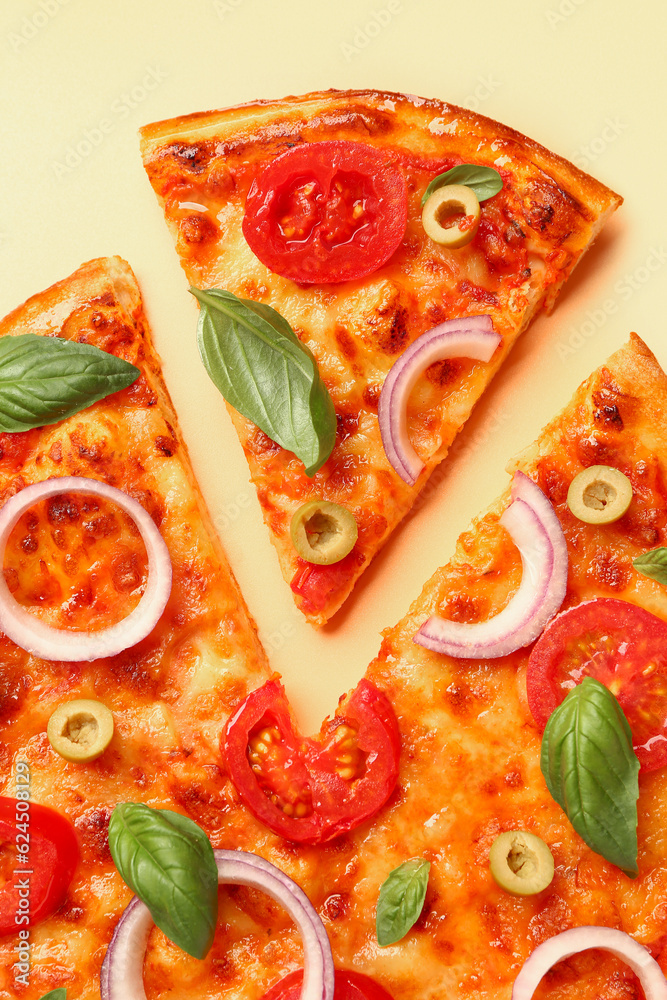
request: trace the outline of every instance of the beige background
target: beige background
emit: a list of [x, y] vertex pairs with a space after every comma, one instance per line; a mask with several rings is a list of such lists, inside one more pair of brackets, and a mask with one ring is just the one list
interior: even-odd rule
[[[301, 725], [313, 732], [344, 690], [355, 685], [379, 646], [381, 629], [398, 621], [435, 568], [450, 558], [458, 532], [506, 485], [505, 464], [567, 400], [580, 381], [636, 329], [667, 366], [664, 286], [667, 282], [666, 8], [662, 2], [628, 3], [619, 0], [357, 0], [67, 0], [1, 0], [0, 23], [0, 316], [92, 257], [117, 253], [127, 258], [137, 274], [165, 372], [203, 490], [275, 669], [282, 673]], [[375, 563], [344, 610], [320, 633], [299, 620], [264, 528], [245, 462], [222, 402], [199, 361], [195, 343], [196, 309], [138, 154], [137, 128], [154, 120], [261, 98], [273, 98], [331, 86], [394, 89], [465, 105], [516, 128], [577, 163], [623, 195], [626, 201], [564, 293], [552, 318], [539, 318], [517, 347], [416, 512]]]

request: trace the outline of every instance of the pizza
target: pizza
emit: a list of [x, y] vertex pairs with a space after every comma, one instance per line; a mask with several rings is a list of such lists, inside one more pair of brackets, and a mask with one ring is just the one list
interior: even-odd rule
[[[666, 852], [663, 842], [664, 713], [655, 708], [656, 730], [641, 734], [637, 876], [634, 880], [585, 844], [545, 787], [539, 763], [547, 680], [554, 679], [539, 649], [559, 642], [563, 627], [581, 662], [600, 660], [599, 652], [622, 656], [615, 690], [634, 723], [662, 696], [667, 600], [663, 586], [635, 570], [633, 560], [664, 542], [667, 529], [664, 452], [667, 378], [637, 336], [586, 381], [566, 408], [509, 470], [538, 492], [565, 540], [569, 563], [563, 607], [536, 642], [500, 656], [448, 656], [414, 641], [432, 615], [472, 627], [499, 617], [521, 589], [521, 559], [505, 526], [510, 490], [461, 537], [453, 561], [434, 575], [401, 623], [385, 632], [379, 656], [314, 739], [299, 737], [278, 678], [271, 674], [229, 567], [212, 536], [146, 326], [136, 281], [125, 262], [112, 258], [92, 262], [6, 317], [0, 334], [62, 337], [116, 354], [138, 367], [139, 376], [130, 386], [55, 424], [1, 437], [3, 510], [31, 489], [84, 477], [92, 492], [56, 492], [21, 515], [6, 545], [4, 573], [15, 600], [68, 631], [72, 645], [130, 608], [147, 584], [146, 555], [124, 510], [93, 491], [95, 483], [125, 492], [147, 512], [170, 552], [172, 590], [156, 626], [130, 649], [91, 660], [44, 660], [2, 635], [0, 742], [4, 763], [0, 817], [3, 887], [0, 891], [0, 996], [36, 1000], [55, 988], [80, 998], [110, 997], [110, 967], [133, 955], [145, 996], [298, 999], [304, 953], [298, 932], [280, 905], [232, 873], [220, 890], [218, 921], [209, 951], [200, 959], [186, 953], [159, 928], [145, 928], [145, 944], [117, 936], [138, 906], [112, 859], [109, 820], [130, 802], [153, 815], [165, 809], [198, 826], [202, 838], [230, 859], [289, 876], [305, 899], [334, 957], [337, 995], [350, 1000], [401, 1000], [413, 996], [508, 997], [524, 959], [543, 941], [587, 924], [626, 932], [664, 963]], [[532, 895], [510, 895], [492, 878], [488, 860], [497, 835], [519, 830], [540, 838], [554, 857], [553, 881]], [[65, 759], [55, 748], [50, 718], [74, 698], [103, 703], [114, 717], [115, 733], [94, 760]], [[553, 970], [548, 983], [561, 997], [638, 996], [632, 974], [614, 958], [585, 952]], [[616, 470], [633, 484], [626, 512], [612, 523], [592, 525], [573, 515], [567, 499], [574, 479], [598, 467]], [[428, 872], [422, 908], [395, 941], [379, 945], [376, 919], [380, 894], [392, 872], [406, 864]], [[28, 871], [39, 899], [29, 929], [15, 922], [24, 912], [18, 893]], [[26, 835], [32, 838], [29, 870], [18, 861]], [[130, 981], [122, 996], [143, 996]]]
[[[0, 813], [0, 997], [34, 999], [57, 987], [66, 987], [70, 998], [100, 997], [99, 972], [112, 931], [131, 895], [114, 868], [107, 842], [108, 820], [116, 802], [139, 799], [209, 818], [215, 828], [231, 808], [218, 765], [219, 722], [247, 692], [270, 674], [252, 622], [225, 557], [217, 544], [190, 465], [147, 327], [137, 283], [128, 265], [118, 257], [91, 261], [67, 279], [29, 300], [0, 323], [2, 338], [29, 333], [93, 345], [135, 364], [141, 375], [132, 385], [57, 423], [22, 433], [0, 433], [0, 489], [2, 504], [43, 480], [78, 477], [100, 481], [128, 494], [147, 511], [169, 548], [173, 573], [172, 593], [158, 624], [145, 639], [118, 654], [88, 662], [46, 661], [23, 650], [3, 634], [0, 638], [0, 753], [2, 758]], [[146, 580], [146, 551], [132, 521], [115, 505], [97, 497], [63, 492], [43, 501], [22, 516], [6, 547], [5, 574], [16, 600], [76, 636], [130, 610]], [[31, 806], [52, 807], [74, 833], [78, 851], [73, 878], [56, 910], [28, 929], [15, 923], [18, 844], [31, 831], [15, 832], [11, 800], [23, 801], [28, 789]], [[73, 699], [96, 699], [111, 709], [116, 727], [112, 742], [101, 758], [89, 763], [69, 763], [50, 747], [46, 725], [56, 707]], [[56, 841], [60, 853], [39, 870], [41, 844], [54, 820], [51, 813], [44, 820], [32, 810], [34, 893], [59, 865], [67, 866], [67, 830]], [[29, 977], [21, 981], [20, 957], [29, 956]]]
[[[270, 308], [312, 356], [329, 397], [329, 423], [305, 459], [271, 430], [294, 405], [284, 374], [259, 360], [246, 391], [238, 391], [247, 346], [238, 325], [220, 334], [208, 362], [218, 373], [226, 366], [225, 396], [283, 573], [300, 611], [316, 626], [326, 622], [349, 595], [357, 579], [411, 507], [515, 341], [542, 306], [550, 311], [562, 286], [621, 198], [576, 167], [515, 131], [465, 109], [413, 96], [370, 91], [327, 91], [181, 117], [143, 127], [141, 143], [144, 166], [162, 206], [186, 275], [200, 302], [215, 305], [205, 291], [219, 288], [217, 306], [245, 302], [245, 322]], [[319, 560], [312, 551], [334, 532], [347, 542]], [[480, 174], [496, 176], [502, 188], [471, 195]], [[477, 346], [450, 339], [460, 323], [477, 334]], [[437, 330], [446, 340], [432, 354], [420, 353]], [[409, 361], [426, 373], [411, 394]], [[389, 394], [389, 371], [400, 385]], [[447, 183], [430, 190], [444, 172]]]
[[[81, 401], [37, 427], [0, 433], [0, 538], [4, 561], [0, 592], [0, 997], [39, 1000], [48, 993], [106, 1000], [231, 997], [241, 1000], [399, 1000], [436, 997], [509, 998], [518, 976], [567, 955], [541, 988], [565, 997], [640, 996], [631, 967], [655, 976], [663, 991], [667, 850], [663, 844], [667, 595], [660, 581], [667, 525], [665, 469], [667, 378], [638, 336], [608, 360], [511, 468], [512, 485], [461, 538], [453, 561], [434, 575], [402, 621], [385, 632], [379, 655], [314, 738], [300, 735], [278, 676], [272, 673], [228, 563], [215, 541], [153, 348], [135, 278], [125, 261], [98, 259], [21, 306], [0, 323], [0, 409], [6, 418], [7, 360], [22, 342], [50, 357], [66, 348], [128, 363], [136, 372], [125, 387]], [[467, 343], [500, 336], [497, 317], [478, 311], [462, 330]], [[48, 404], [53, 389], [46, 363], [18, 408]], [[576, 719], [588, 758], [569, 739], [573, 707], [598, 725], [593, 735]], [[483, 226], [464, 192], [459, 230]], [[244, 308], [265, 322], [270, 303], [250, 298]], [[563, 793], [562, 771], [578, 774], [577, 797]], [[630, 967], [604, 953], [581, 950], [599, 946], [629, 957]], [[553, 958], [534, 964], [547, 940]]]
[[[380, 653], [365, 675], [389, 695], [401, 726], [401, 768], [395, 797], [369, 830], [352, 835], [357, 844], [337, 862], [344, 875], [335, 886], [356, 917], [354, 932], [343, 921], [333, 929], [334, 949], [353, 934], [349, 955], [364, 956], [358, 967], [372, 972], [394, 997], [508, 998], [523, 962], [539, 944], [565, 930], [591, 924], [620, 929], [635, 938], [667, 969], [664, 902], [667, 885], [664, 804], [667, 794], [664, 748], [664, 654], [667, 590], [632, 567], [634, 558], [667, 544], [666, 438], [667, 378], [644, 343], [635, 335], [579, 388], [570, 403], [507, 470], [522, 473], [540, 488], [556, 515], [566, 539], [569, 564], [561, 615], [563, 634], [547, 664], [533, 654], [544, 641], [497, 658], [457, 658], [431, 651], [413, 640], [433, 613], [457, 623], [479, 623], [495, 617], [517, 590], [522, 572], [518, 551], [499, 519], [510, 503], [510, 489], [459, 538], [454, 559], [432, 577], [401, 622], [385, 632]], [[540, 767], [543, 706], [555, 700], [547, 687], [559, 670], [571, 669], [570, 685], [582, 663], [603, 658], [607, 642], [616, 661], [605, 678], [623, 702], [623, 689], [631, 695], [625, 711], [641, 731], [638, 715], [651, 717], [653, 731], [640, 739], [656, 757], [641, 757], [638, 808], [638, 877], [632, 879], [587, 846], [548, 792]], [[374, 923], [378, 886], [398, 864], [415, 857], [432, 862], [424, 908], [415, 926], [398, 946], [378, 948]], [[512, 830], [531, 831], [550, 846], [556, 867], [552, 884], [534, 896], [512, 896], [496, 884], [489, 870], [489, 851], [497, 835]], [[629, 968], [604, 952], [585, 952], [554, 968], [536, 996], [625, 998], [643, 995]], [[626, 514], [613, 523], [592, 525], [575, 518], [567, 503], [568, 488], [578, 474], [599, 465], [619, 470], [632, 482], [632, 499]]]

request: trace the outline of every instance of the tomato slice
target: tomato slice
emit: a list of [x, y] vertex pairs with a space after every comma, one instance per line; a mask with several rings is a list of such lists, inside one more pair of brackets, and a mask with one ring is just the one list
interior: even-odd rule
[[645, 610], [627, 602], [609, 597], [585, 602], [558, 615], [550, 622], [534, 646], [529, 658], [527, 680], [528, 702], [536, 722], [544, 728], [550, 715], [570, 690], [586, 676], [592, 676], [609, 688], [621, 705], [632, 731], [634, 748], [642, 768], [647, 772], [667, 765], [667, 623]]
[[303, 738], [294, 728], [284, 688], [276, 678], [249, 694], [229, 721], [222, 737], [222, 749], [230, 776], [240, 796], [253, 815], [273, 831], [289, 840], [312, 844], [324, 842], [354, 828], [375, 814], [387, 800], [396, 783], [400, 748], [398, 725], [392, 708], [386, 696], [364, 678], [346, 699], [342, 699], [334, 717], [326, 720], [317, 738]]
[[[382, 987], [371, 978], [360, 973], [351, 971], [335, 970], [335, 983], [334, 1000], [392, 1000], [391, 995]], [[303, 970], [297, 970], [290, 973], [273, 986], [262, 996], [261, 1000], [300, 1000]]]
[[35, 803], [0, 796], [0, 883], [4, 882], [0, 889], [0, 936], [16, 933], [33, 925], [52, 914], [64, 899], [78, 862], [79, 852], [75, 832], [69, 821], [55, 810]]
[[378, 269], [392, 256], [403, 238], [407, 220], [407, 189], [405, 179], [396, 159], [372, 146], [351, 141], [327, 141], [296, 145], [269, 163], [253, 181], [247, 199], [242, 227], [246, 241], [259, 260], [276, 273], [302, 284], [340, 282], [364, 277]]
[[351, 578], [364, 560], [359, 548], [354, 548], [347, 556], [335, 563], [327, 565], [309, 563], [300, 557], [296, 560], [298, 567], [291, 581], [290, 586], [294, 594], [301, 598], [299, 606], [302, 611], [308, 614], [316, 614], [322, 611], [339, 592], [347, 587]]

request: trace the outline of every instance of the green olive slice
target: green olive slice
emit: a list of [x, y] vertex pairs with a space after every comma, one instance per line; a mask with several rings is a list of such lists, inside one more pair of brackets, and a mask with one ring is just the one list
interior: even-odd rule
[[628, 510], [632, 497], [632, 486], [630, 480], [618, 469], [608, 466], [596, 465], [582, 471], [571, 482], [567, 496], [567, 504], [573, 514], [580, 520], [590, 524], [605, 524], [615, 522]]
[[492, 876], [501, 888], [514, 895], [530, 895], [540, 892], [550, 884], [554, 875], [554, 861], [550, 849], [542, 839], [528, 831], [516, 830], [503, 833], [495, 839], [490, 849], [489, 864]]
[[53, 749], [68, 762], [82, 763], [92, 761], [101, 755], [111, 740], [115, 728], [111, 711], [101, 702], [89, 699], [80, 699], [61, 704], [50, 716], [47, 726], [47, 735]]
[[323, 565], [336, 563], [346, 556], [353, 548], [358, 536], [358, 530], [355, 518], [347, 508], [331, 502], [317, 499], [307, 502], [297, 509], [292, 518], [290, 530], [293, 544], [299, 555], [308, 562]]
[[[480, 222], [481, 212], [479, 202], [474, 191], [465, 185], [445, 185], [433, 192], [424, 205], [422, 212], [422, 224], [427, 235], [437, 243], [452, 249], [464, 246], [474, 238]], [[463, 217], [458, 223], [452, 220], [462, 213]]]

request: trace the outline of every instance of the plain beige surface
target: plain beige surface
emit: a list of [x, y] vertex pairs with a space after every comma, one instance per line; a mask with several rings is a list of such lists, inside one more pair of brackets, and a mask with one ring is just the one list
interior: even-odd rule
[[[336, 0], [64, 0], [2, 0], [0, 20], [0, 316], [92, 257], [120, 253], [136, 271], [167, 379], [203, 490], [275, 670], [281, 671], [302, 726], [315, 731], [342, 692], [355, 685], [379, 647], [381, 629], [397, 622], [436, 567], [449, 559], [458, 533], [506, 484], [505, 465], [566, 402], [578, 383], [636, 330], [667, 366], [664, 290], [667, 283], [667, 145], [664, 126], [667, 74], [664, 46], [667, 15], [661, 1], [630, 5], [622, 0], [469, 0], [455, 4], [436, 0]], [[136, 132], [142, 124], [175, 115], [328, 87], [396, 89], [465, 105], [512, 126], [577, 163], [623, 195], [626, 201], [579, 270], [550, 318], [540, 317], [516, 348], [416, 512], [379, 557], [341, 613], [319, 633], [305, 624], [294, 608], [264, 528], [244, 459], [222, 402], [199, 361], [195, 345], [196, 312], [158, 205], [142, 168]]]

